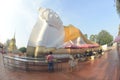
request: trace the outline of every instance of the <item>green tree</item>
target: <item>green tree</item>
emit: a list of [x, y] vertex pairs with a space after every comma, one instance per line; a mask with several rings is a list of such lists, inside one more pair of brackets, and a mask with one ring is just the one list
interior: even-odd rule
[[100, 31], [97, 37], [97, 43], [99, 43], [101, 45], [108, 44], [112, 42], [113, 41], [113, 37], [110, 33], [105, 30], [101, 30], [101, 33]]
[[88, 35], [86, 34], [83, 35], [87, 38], [88, 38]]
[[89, 39], [94, 42], [96, 42], [97, 38], [97, 35], [94, 35], [92, 34]]
[[20, 49], [19, 47], [19, 52], [20, 50], [23, 54], [24, 53], [26, 52], [26, 48], [25, 47], [21, 47]]
[[120, 17], [120, 0], [116, 0], [116, 6], [117, 12], [119, 15]]

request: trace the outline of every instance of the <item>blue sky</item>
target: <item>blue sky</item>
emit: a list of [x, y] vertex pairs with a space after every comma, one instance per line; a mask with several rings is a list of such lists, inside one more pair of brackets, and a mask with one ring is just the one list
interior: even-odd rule
[[27, 44], [31, 31], [37, 20], [38, 16], [38, 11], [39, 7], [44, 7], [49, 8], [53, 10], [59, 14], [59, 16], [63, 22], [64, 25], [68, 25], [71, 24], [75, 26], [81, 30], [83, 34], [88, 34], [89, 37], [92, 34], [97, 34], [102, 30], [106, 30], [112, 35], [115, 37], [117, 35], [120, 19], [116, 11], [115, 3], [114, 0], [0, 0], [0, 14], [1, 12], [0, 19], [1, 23], [0, 24], [0, 42], [4, 43], [7, 39], [11, 39], [14, 35], [15, 32], [16, 36], [16, 43], [18, 47], [27, 46]]

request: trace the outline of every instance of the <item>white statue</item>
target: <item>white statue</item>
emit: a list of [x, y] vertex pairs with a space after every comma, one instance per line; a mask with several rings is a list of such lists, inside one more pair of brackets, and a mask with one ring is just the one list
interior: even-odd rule
[[45, 8], [39, 8], [39, 17], [34, 27], [33, 28], [33, 29], [28, 42], [28, 46], [36, 47], [37, 46], [52, 47], [59, 48], [64, 42], [64, 33], [65, 35], [64, 30], [63, 24], [62, 22], [58, 15], [53, 11], [51, 9]]
[[[80, 44], [91, 43], [86, 37], [85, 38], [81, 31], [72, 25], [69, 25], [65, 27], [64, 27], [62, 22], [58, 15], [53, 10], [46, 8], [39, 8], [39, 16], [37, 21], [34, 27], [33, 28], [32, 32], [29, 39], [27, 47], [27, 56], [32, 56], [34, 55], [36, 57], [40, 55], [42, 53], [48, 53], [49, 51], [53, 51], [55, 53], [69, 53], [69, 51], [61, 49], [62, 48], [65, 48], [67, 46], [73, 46], [71, 45], [79, 46]], [[59, 47], [60, 49], [58, 49]], [[60, 50], [62, 51], [59, 51]]]

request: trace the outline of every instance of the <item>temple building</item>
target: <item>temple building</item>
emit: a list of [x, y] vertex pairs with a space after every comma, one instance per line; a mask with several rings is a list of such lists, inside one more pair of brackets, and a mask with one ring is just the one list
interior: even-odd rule
[[15, 34], [14, 36], [8, 43], [8, 44], [7, 48], [8, 52], [15, 52], [13, 51], [17, 50], [16, 43]]

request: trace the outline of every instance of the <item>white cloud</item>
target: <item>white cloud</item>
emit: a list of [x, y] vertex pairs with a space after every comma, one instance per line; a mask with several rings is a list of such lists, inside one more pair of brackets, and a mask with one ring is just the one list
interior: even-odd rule
[[53, 8], [58, 11], [56, 12], [61, 15], [62, 9], [56, 9], [55, 6], [60, 5], [60, 1], [54, 1], [56, 2], [52, 4], [54, 4], [53, 7], [50, 7], [51, 4], [49, 4], [49, 0], [0, 0], [0, 42], [5, 43], [7, 39], [11, 39], [14, 35], [14, 31], [16, 34], [17, 46], [19, 47], [24, 46], [28, 45], [27, 44], [28, 39], [32, 29], [37, 20], [38, 16], [38, 11], [39, 7], [44, 7]]
[[0, 41], [3, 42], [11, 36], [10, 34], [15, 33], [13, 31], [15, 30], [14, 27], [12, 23], [12, 19], [14, 15], [14, 13], [17, 7], [18, 7], [18, 2], [19, 4], [20, 0], [0, 0]]

